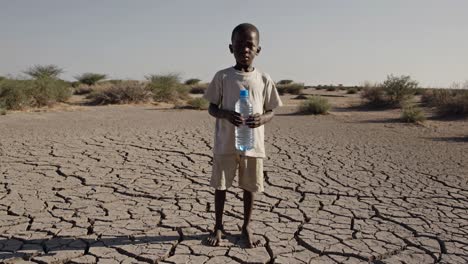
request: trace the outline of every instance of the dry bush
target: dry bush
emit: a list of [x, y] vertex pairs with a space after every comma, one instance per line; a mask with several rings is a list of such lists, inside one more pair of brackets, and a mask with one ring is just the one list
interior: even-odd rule
[[418, 123], [422, 122], [427, 119], [426, 118], [421, 108], [409, 104], [404, 106], [402, 111], [401, 118], [404, 122], [413, 123]]
[[394, 107], [398, 106], [401, 107], [411, 99], [413, 98], [415, 92], [418, 87], [418, 83], [410, 78], [410, 76], [397, 76], [389, 75], [385, 81], [381, 84], [372, 84], [368, 82], [365, 83], [361, 97], [365, 100], [368, 105], [376, 107]]
[[286, 85], [291, 84], [295, 81], [289, 79], [286, 79], [282, 80], [278, 81], [278, 83], [276, 84], [281, 85]]
[[437, 112], [440, 116], [468, 116], [468, 90], [444, 89], [432, 89], [424, 92], [421, 98], [421, 102], [426, 106], [435, 108]]
[[361, 98], [365, 100], [367, 105], [376, 107], [379, 106], [386, 106], [388, 105], [388, 101], [385, 95], [385, 93], [382, 87], [377, 85], [375, 86], [368, 86], [364, 87], [361, 94]]
[[322, 114], [326, 114], [330, 110], [331, 106], [326, 98], [325, 98], [318, 96], [312, 96], [300, 104], [298, 109], [299, 113], [308, 114], [315, 114], [313, 115]]
[[347, 94], [355, 94], [359, 91], [358, 90], [357, 88], [350, 88], [348, 89], [347, 90]]
[[192, 78], [187, 80], [183, 83], [186, 85], [190, 85], [188, 86], [199, 84], [201, 80], [197, 78]]
[[175, 74], [168, 74], [164, 75], [150, 75], [146, 77], [149, 82], [147, 86], [153, 93], [153, 99], [158, 102], [169, 102], [173, 103], [181, 100], [185, 100], [189, 98], [189, 90], [186, 85], [181, 84], [179, 75]]
[[190, 108], [200, 110], [206, 110], [209, 108], [209, 104], [208, 100], [207, 100], [203, 98], [193, 98], [188, 101], [187, 104], [189, 107]]
[[468, 116], [468, 90], [460, 90], [458, 91], [452, 92], [450, 96], [444, 100], [442, 100], [437, 104], [435, 106], [439, 115], [444, 116]]
[[[289, 83], [287, 84], [279, 84], [276, 86], [277, 90], [280, 95], [283, 95], [287, 93], [295, 95], [300, 95], [304, 88], [304, 84], [298, 83]], [[290, 81], [288, 80], [282, 80], [285, 81]]]
[[91, 93], [93, 91], [93, 87], [90, 87], [92, 86], [85, 84], [81, 84], [81, 82], [78, 86], [73, 89], [73, 94], [78, 95], [83, 95]]
[[208, 84], [194, 84], [196, 85], [191, 85], [189, 89], [190, 89], [190, 93], [193, 94], [204, 94], [207, 88], [208, 88]]
[[150, 100], [152, 94], [145, 85], [137, 81], [124, 81], [114, 84], [109, 83], [104, 85], [97, 85], [94, 91], [87, 96], [87, 99], [90, 99], [90, 103], [94, 105], [116, 104], [137, 103], [146, 102]]

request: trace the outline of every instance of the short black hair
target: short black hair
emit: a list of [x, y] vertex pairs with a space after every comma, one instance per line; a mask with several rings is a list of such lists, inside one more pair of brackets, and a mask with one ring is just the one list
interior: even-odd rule
[[260, 39], [259, 32], [258, 28], [252, 24], [248, 23], [244, 23], [240, 24], [233, 29], [231, 37], [231, 42], [233, 41], [234, 37], [237, 33], [244, 32], [255, 32], [257, 37], [257, 38], [258, 43]]

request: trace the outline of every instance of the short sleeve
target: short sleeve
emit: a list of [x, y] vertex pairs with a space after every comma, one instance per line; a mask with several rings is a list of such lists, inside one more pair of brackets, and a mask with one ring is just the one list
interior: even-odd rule
[[272, 81], [271, 77], [265, 74], [264, 76], [265, 84], [264, 108], [264, 111], [269, 111], [274, 109], [283, 105], [277, 90], [276, 87], [275, 83]]
[[222, 77], [219, 71], [218, 73], [216, 73], [209, 85], [203, 96], [203, 97], [211, 103], [216, 105], [220, 105], [221, 104], [222, 96]]

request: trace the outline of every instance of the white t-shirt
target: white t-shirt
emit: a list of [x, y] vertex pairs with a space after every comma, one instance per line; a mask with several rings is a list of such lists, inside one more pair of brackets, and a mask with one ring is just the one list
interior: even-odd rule
[[[219, 109], [235, 110], [235, 105], [240, 96], [240, 90], [245, 89], [249, 90], [249, 98], [253, 108], [253, 113], [263, 114], [267, 111], [272, 110], [282, 105], [282, 103], [274, 83], [269, 75], [261, 72], [255, 69], [251, 72], [243, 72], [230, 67], [216, 73], [212, 81], [205, 92], [203, 97], [211, 103], [218, 105]], [[215, 138], [213, 153], [217, 155], [235, 154], [240, 152], [235, 149], [235, 126], [226, 119], [220, 119], [216, 119]], [[263, 158], [266, 158], [264, 143], [264, 125], [254, 129], [254, 148], [240, 154], [247, 156]]]

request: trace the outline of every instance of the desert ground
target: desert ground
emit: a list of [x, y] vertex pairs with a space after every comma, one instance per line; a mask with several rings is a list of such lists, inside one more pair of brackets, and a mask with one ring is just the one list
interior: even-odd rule
[[276, 111], [276, 116], [266, 127], [265, 193], [258, 194], [253, 216], [254, 233], [262, 240], [262, 246], [249, 250], [239, 238], [243, 212], [241, 189], [229, 189], [224, 217], [227, 234], [222, 247], [209, 247], [203, 242], [214, 225], [213, 189], [208, 185], [211, 171], [214, 119], [205, 111], [167, 108], [150, 104], [138, 105], [93, 106], [71, 105], [35, 112], [14, 112], [0, 117], [0, 262], [13, 263], [318, 263], [468, 263], [468, 120], [445, 120], [431, 118], [421, 125], [399, 122], [400, 110], [372, 110], [355, 107], [360, 100], [358, 95], [348, 95], [343, 91], [330, 92], [307, 89], [308, 94], [324, 94], [334, 106], [330, 114], [317, 116], [293, 114], [299, 101], [291, 95], [283, 95], [284, 106]]

